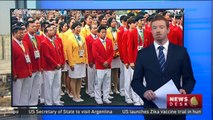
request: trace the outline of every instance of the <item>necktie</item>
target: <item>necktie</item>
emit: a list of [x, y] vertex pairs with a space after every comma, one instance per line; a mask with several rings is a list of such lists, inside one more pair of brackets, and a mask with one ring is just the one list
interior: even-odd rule
[[116, 28], [112, 28], [112, 32], [116, 32]]
[[77, 41], [80, 46], [82, 46], [83, 43], [82, 42], [80, 36], [77, 36], [77, 40], [79, 41]]
[[141, 37], [142, 41], [143, 44], [144, 41], [144, 35], [142, 30], [140, 30], [139, 33]]
[[35, 47], [37, 48], [37, 42], [34, 36], [32, 37], [32, 41]]
[[104, 39], [102, 42], [104, 46], [105, 50], [106, 48], [106, 41]]
[[97, 37], [97, 35], [95, 35], [94, 38], [95, 40]]
[[165, 68], [165, 56], [163, 52], [164, 47], [163, 46], [159, 46], [158, 48], [159, 52], [158, 59], [160, 67], [162, 72], [164, 72]]
[[20, 46], [25, 53], [25, 49], [24, 46], [22, 42], [20, 42]]
[[55, 45], [54, 40], [51, 40], [52, 45], [55, 47]]

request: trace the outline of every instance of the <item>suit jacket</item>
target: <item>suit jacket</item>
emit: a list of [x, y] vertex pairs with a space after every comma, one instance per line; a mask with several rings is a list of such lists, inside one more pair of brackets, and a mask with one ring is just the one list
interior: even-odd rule
[[84, 25], [86, 26], [82, 28], [80, 34], [82, 36], [85, 38], [86, 38], [86, 36], [90, 35], [91, 31], [90, 33], [90, 27], [88, 25]]
[[118, 28], [119, 32], [118, 30], [117, 37], [118, 49], [120, 56], [121, 61], [123, 61], [122, 49], [123, 45], [122, 47], [123, 41], [123, 35], [125, 31], [124, 30], [124, 26], [122, 26]]
[[128, 56], [129, 56], [128, 52], [127, 41], [128, 43], [129, 30], [126, 30], [123, 34], [122, 40], [122, 44], [121, 49], [122, 49], [121, 53], [120, 53], [122, 57], [122, 62], [123, 60], [124, 64], [129, 64], [129, 60]]
[[28, 54], [29, 56], [29, 50], [26, 42], [22, 41], [26, 52], [24, 54], [24, 52], [17, 42], [14, 40], [12, 40], [12, 72], [14, 77], [16, 74], [17, 78], [24, 78], [28, 77], [32, 75], [32, 65], [30, 62], [29, 64], [27, 63], [25, 58], [25, 54]]
[[92, 36], [91, 34], [87, 36], [86, 39], [87, 49], [88, 59], [88, 63], [93, 63], [94, 64], [95, 63], [95, 59], [92, 53], [92, 45], [95, 40]]
[[24, 40], [27, 44], [29, 48], [29, 55], [31, 60], [32, 66], [32, 71], [35, 72], [40, 71], [41, 69], [41, 60], [40, 58], [36, 59], [35, 58], [34, 51], [36, 50], [40, 51], [38, 52], [40, 53], [41, 40], [39, 36], [35, 34], [34, 36], [35, 36], [37, 43], [37, 48], [35, 47], [28, 34], [29, 33], [25, 34], [24, 39], [23, 37], [23, 42]]
[[139, 33], [138, 35], [138, 30], [136, 28], [134, 29], [131, 31], [130, 31], [128, 39], [128, 43], [127, 44], [129, 52], [128, 51], [129, 57], [129, 62], [131, 63], [135, 63], [136, 61], [136, 59], [138, 51], [138, 46], [141, 45], [139, 46], [143, 45], [143, 48], [145, 48], [152, 44], [153, 42], [152, 34], [148, 31], [144, 29], [143, 28], [144, 38], [144, 42], [143, 44], [141, 39], [140, 37], [140, 41], [138, 44]]
[[57, 42], [58, 46], [58, 51], [60, 58], [60, 64], [63, 65], [65, 64], [65, 60], [64, 49], [62, 48], [64, 48], [62, 43], [62, 39], [60, 37], [56, 36], [55, 42]]
[[[118, 40], [117, 42], [118, 38], [117, 40], [118, 36], [118, 34], [119, 30], [116, 31], [116, 37], [114, 38], [112, 33], [112, 29], [110, 26], [107, 30], [106, 37], [107, 38], [111, 40], [112, 40], [113, 46], [113, 50], [115, 47], [115, 45], [116, 43], [118, 48]], [[114, 50], [114, 55], [112, 56], [119, 56], [119, 50], [117, 49], [118, 50]]]
[[171, 31], [170, 42], [177, 45], [182, 46], [183, 46], [183, 31], [179, 26], [175, 28]]
[[[156, 53], [154, 45], [152, 45], [139, 51], [136, 64], [135, 67], [133, 78], [131, 85], [133, 89], [144, 101], [144, 108], [157, 108], [157, 106], [152, 102], [146, 100], [143, 96], [144, 92], [148, 90], [150, 90], [155, 91], [167, 82], [172, 79], [176, 86], [178, 90], [182, 88], [182, 89], [186, 90], [187, 94], [192, 92], [193, 89], [195, 84], [195, 80], [194, 78], [190, 60], [189, 56], [186, 49], [182, 47], [169, 43], [167, 58], [165, 65], [165, 69], [163, 73], [161, 72], [160, 67]], [[146, 83], [146, 88], [143, 84], [143, 77], [145, 77]], [[181, 87], [180, 82], [181, 76], [182, 76], [183, 84]]]
[[[85, 38], [84, 37], [80, 35], [80, 37], [83, 43], [83, 46], [80, 46], [79, 48], [79, 46], [74, 34], [72, 35], [67, 39], [69, 39], [67, 43], [68, 45], [67, 52], [66, 50], [67, 55], [67, 59], [69, 64], [69, 66], [75, 66], [73, 65], [83, 63], [87, 64], [88, 62], [87, 50], [87, 46], [85, 40]], [[79, 50], [80, 50], [83, 49], [84, 51], [84, 53], [82, 57], [79, 56]]]
[[109, 68], [111, 68], [111, 64], [113, 57], [114, 52], [113, 49], [112, 41], [110, 39], [106, 38], [106, 50], [99, 38], [93, 43], [92, 47], [93, 45], [92, 49], [93, 55], [95, 58], [95, 65], [96, 69], [105, 69], [103, 65], [103, 64], [106, 60], [109, 64], [110, 65]]
[[41, 46], [41, 65], [43, 69], [43, 70], [50, 71], [55, 70], [58, 64], [60, 65], [60, 55], [58, 50], [59, 44], [58, 46], [58, 42], [55, 41], [54, 43], [54, 47], [53, 45], [47, 37], [44, 37], [46, 38], [42, 41]]

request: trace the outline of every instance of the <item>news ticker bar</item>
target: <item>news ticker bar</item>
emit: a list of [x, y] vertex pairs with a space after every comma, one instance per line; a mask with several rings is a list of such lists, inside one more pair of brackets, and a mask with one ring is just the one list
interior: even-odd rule
[[[5, 111], [8, 112], [5, 114], [14, 114], [31, 115], [98, 115], [96, 114], [105, 115], [121, 114], [126, 115], [139, 115], [144, 114], [159, 115], [164, 115], [169, 114], [169, 115], [193, 114], [202, 114], [202, 109], [20, 109], [18, 110], [14, 110], [10, 112], [9, 111]], [[0, 112], [2, 115], [3, 113], [3, 111]]]

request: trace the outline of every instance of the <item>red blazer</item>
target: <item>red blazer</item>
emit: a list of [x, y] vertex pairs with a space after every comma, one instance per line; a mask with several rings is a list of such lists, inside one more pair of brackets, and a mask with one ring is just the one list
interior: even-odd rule
[[95, 64], [95, 59], [92, 52], [92, 47], [93, 43], [95, 40], [92, 36], [91, 34], [89, 35], [85, 38], [86, 40], [87, 47], [88, 59], [88, 63], [92, 63]]
[[106, 60], [109, 64], [109, 68], [111, 68], [111, 64], [113, 57], [114, 52], [112, 42], [110, 39], [106, 38], [106, 50], [104, 47], [102, 43], [99, 38], [97, 39], [95, 39], [97, 40], [93, 42], [92, 48], [92, 52], [95, 59], [95, 63], [96, 69], [105, 69], [103, 65], [103, 64]]
[[128, 30], [123, 33], [122, 42], [123, 40], [122, 45], [122, 50], [121, 55], [124, 57], [122, 57], [124, 64], [128, 64], [129, 63], [128, 52], [129, 51], [127, 45], [128, 38], [129, 36], [129, 32], [131, 31]]
[[120, 54], [120, 58], [122, 62], [123, 61], [122, 48], [122, 46], [123, 42], [122, 44], [123, 40], [124, 26], [120, 26], [122, 27], [119, 27], [119, 31], [117, 35], [117, 36], [118, 50]]
[[58, 45], [57, 49], [58, 47], [58, 51], [60, 56], [60, 64], [63, 65], [65, 64], [65, 57], [63, 48], [62, 39], [60, 37], [56, 36], [55, 43], [56, 41]]
[[129, 62], [131, 63], [135, 63], [136, 61], [136, 59], [138, 51], [138, 47], [140, 45], [143, 45], [143, 48], [145, 48], [152, 44], [154, 40], [151, 33], [148, 31], [144, 29], [143, 28], [144, 36], [144, 43], [142, 43], [141, 37], [140, 40], [139, 45], [138, 44], [138, 32], [136, 27], [134, 30], [133, 28], [133, 30], [129, 32], [128, 42], [127, 44], [129, 52], [128, 55], [129, 53]]
[[146, 30], [150, 32], [151, 32], [151, 26], [147, 24], [146, 23], [145, 28]]
[[58, 48], [59, 46], [57, 41], [53, 42], [55, 43], [55, 48], [48, 38], [45, 38], [43, 42], [41, 44], [41, 65], [43, 69], [44, 70], [48, 71], [49, 70], [55, 70], [58, 64], [60, 64], [60, 56], [58, 50]]
[[181, 46], [183, 46], [183, 30], [179, 27], [177, 27], [171, 31], [171, 38], [169, 39], [171, 43]]
[[31, 60], [32, 66], [32, 72], [36, 72], [41, 70], [41, 59], [39, 58], [40, 59], [35, 59], [34, 51], [38, 49], [41, 54], [40, 50], [41, 42], [41, 41], [40, 37], [37, 35], [35, 35], [35, 36], [37, 43], [37, 48], [34, 47], [34, 45], [31, 40], [28, 34], [29, 33], [26, 33], [23, 39], [23, 42], [24, 40], [27, 44], [29, 48], [29, 55]]
[[42, 43], [44, 41], [46, 37], [45, 38], [44, 34], [43, 34], [39, 36]]
[[[29, 64], [27, 63], [25, 58], [25, 54], [21, 47], [19, 45], [15, 40], [12, 40], [12, 72], [14, 77], [16, 74], [17, 78], [24, 78], [28, 77], [32, 75], [32, 65], [30, 62]], [[23, 41], [24, 49], [25, 47], [26, 54], [29, 54], [29, 50], [26, 42]]]

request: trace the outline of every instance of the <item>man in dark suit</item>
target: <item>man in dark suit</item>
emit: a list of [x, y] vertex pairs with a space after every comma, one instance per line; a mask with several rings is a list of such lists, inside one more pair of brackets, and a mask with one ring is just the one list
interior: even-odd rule
[[[156, 94], [153, 92], [155, 91], [170, 80], [172, 79], [177, 88], [181, 94], [187, 94], [191, 93], [193, 89], [195, 84], [195, 80], [194, 78], [190, 60], [189, 56], [185, 48], [175, 45], [169, 42], [167, 36], [169, 32], [169, 24], [167, 20], [161, 15], [156, 15], [152, 21], [151, 25], [152, 29], [152, 33], [154, 38], [154, 44], [150, 46], [139, 51], [138, 54], [134, 74], [133, 79], [131, 85], [133, 89], [144, 101], [144, 108], [158, 108], [152, 101], [157, 98]], [[145, 115], [145, 120], [186, 120], [185, 115]], [[143, 77], [145, 77], [146, 83], [144, 86], [143, 82]], [[180, 80], [182, 76], [182, 81]]]

